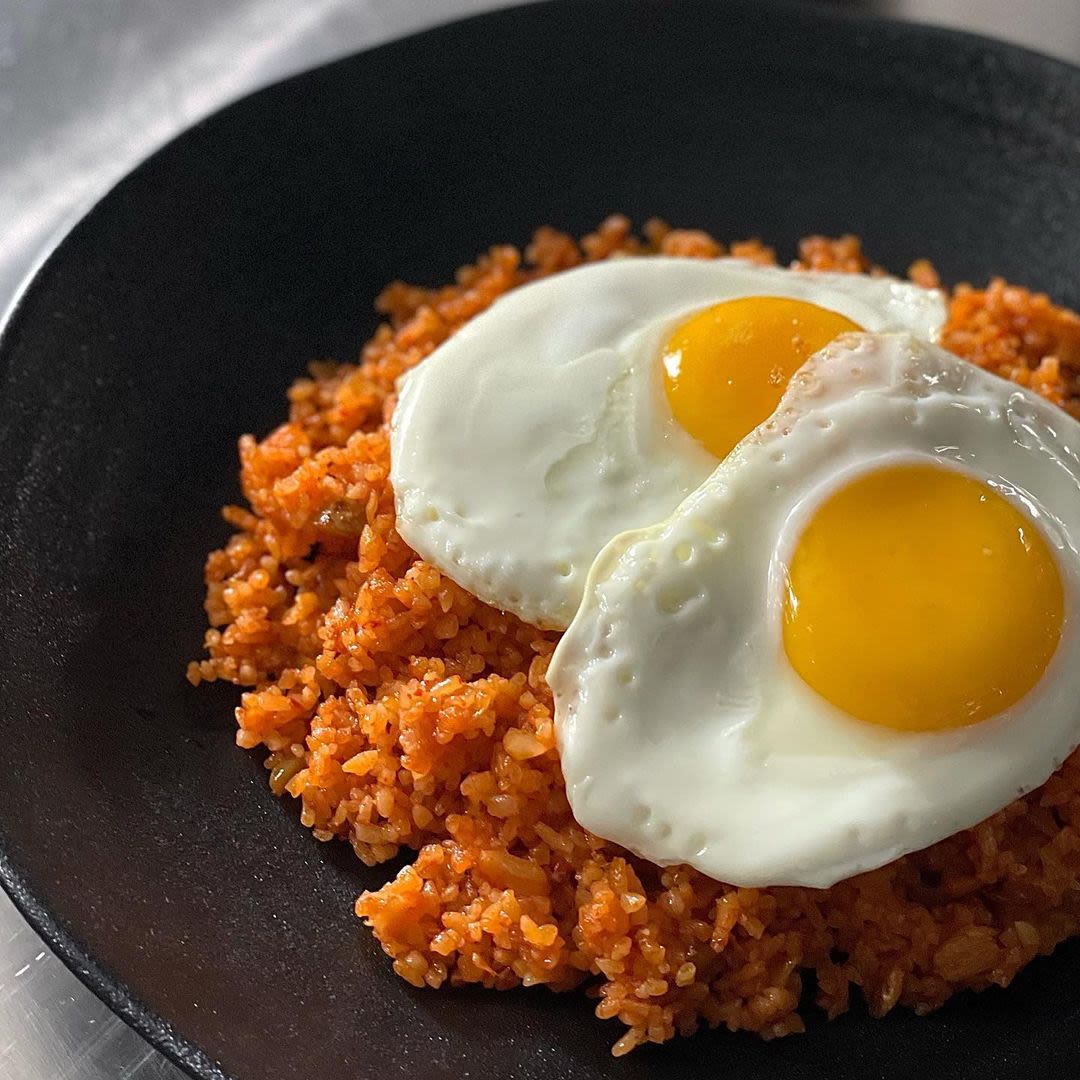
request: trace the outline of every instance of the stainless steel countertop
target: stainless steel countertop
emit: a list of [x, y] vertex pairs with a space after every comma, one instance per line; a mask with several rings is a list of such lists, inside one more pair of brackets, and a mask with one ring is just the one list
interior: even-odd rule
[[[523, 0], [188, 0], [0, 0], [0, 311], [5, 311], [42, 256], [99, 195], [156, 147], [199, 118], [248, 91], [317, 64], [430, 25]], [[0, 1076], [7, 1080], [179, 1080], [182, 1074], [112, 1013], [63, 966], [4, 896], [0, 893]], [[896, 15], [979, 30], [1080, 62], [1080, 1], [1062, 0], [870, 0], [864, 6]]]

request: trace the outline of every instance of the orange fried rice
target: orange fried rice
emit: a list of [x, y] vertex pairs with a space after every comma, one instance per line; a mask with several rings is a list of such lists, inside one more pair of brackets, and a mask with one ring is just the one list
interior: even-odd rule
[[[396, 379], [501, 294], [521, 283], [617, 253], [665, 253], [709, 258], [728, 253], [774, 264], [774, 252], [755, 240], [723, 247], [704, 233], [650, 222], [639, 239], [624, 218], [614, 216], [581, 241], [542, 227], [524, 252], [497, 246], [441, 289], [394, 283], [377, 300], [385, 319], [355, 364], [317, 364], [289, 390], [289, 419], [263, 440], [240, 439], [241, 483], [248, 506], [223, 510], [234, 535], [206, 563], [207, 658], [189, 665], [191, 682], [223, 679], [248, 687], [236, 712], [240, 747], [266, 747], [270, 788], [301, 800], [303, 821], [320, 840], [347, 839], [365, 865], [379, 864], [408, 847], [413, 860], [382, 888], [362, 895], [355, 904], [404, 979], [418, 987], [477, 983], [496, 989], [543, 984], [559, 991], [583, 986], [597, 998], [596, 1014], [625, 1025], [614, 1052], [692, 1032], [702, 1023], [774, 1037], [802, 1030], [799, 1006], [804, 972], [814, 972], [817, 1003], [831, 1019], [845, 1011], [855, 987], [878, 1017], [899, 1004], [927, 1013], [959, 990], [1005, 985], [1032, 959], [1080, 930], [1080, 750], [1042, 787], [971, 830], [826, 890], [732, 888], [685, 867], [659, 868], [587, 833], [574, 822], [563, 790], [545, 670], [558, 637], [485, 605], [408, 549], [395, 530], [388, 433]], [[952, 292], [943, 346], [1080, 416], [1080, 318], [1044, 297], [998, 280], [981, 290], [961, 285]], [[877, 273], [851, 236], [801, 242], [798, 267]], [[919, 285], [938, 285], [932, 265], [921, 259], [908, 272]]]

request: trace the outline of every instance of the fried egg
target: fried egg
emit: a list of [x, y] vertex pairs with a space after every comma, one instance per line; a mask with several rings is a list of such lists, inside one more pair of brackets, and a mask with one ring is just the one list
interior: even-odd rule
[[805, 359], [844, 331], [904, 330], [934, 340], [946, 316], [942, 295], [894, 279], [760, 267], [740, 259], [620, 258], [573, 269], [514, 290], [467, 324], [404, 379], [392, 421], [391, 468], [399, 531], [412, 548], [478, 597], [535, 625], [564, 629], [579, 605], [587, 572], [599, 550], [616, 534], [663, 519], [705, 480], [731, 448], [774, 410], [788, 380]]
[[1080, 456], [1080, 424], [1041, 398], [908, 335], [844, 335], [797, 372], [774, 415], [750, 434], [664, 523], [613, 538], [594, 563], [579, 612], [556, 649], [547, 677], [554, 693], [561, 762], [574, 815], [588, 829], [658, 864], [689, 863], [711, 877], [737, 885], [826, 887], [972, 826], [1045, 781], [1080, 741]]

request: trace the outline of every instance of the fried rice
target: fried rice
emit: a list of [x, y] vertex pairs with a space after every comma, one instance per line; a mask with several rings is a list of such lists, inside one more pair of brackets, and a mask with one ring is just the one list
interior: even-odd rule
[[[507, 290], [530, 280], [615, 254], [737, 255], [774, 264], [774, 251], [754, 240], [725, 247], [704, 233], [650, 222], [639, 239], [623, 217], [612, 217], [581, 241], [542, 227], [525, 250], [497, 246], [438, 290], [393, 283], [377, 300], [385, 320], [354, 364], [317, 364], [289, 390], [289, 419], [261, 441], [245, 435], [239, 445], [244, 506], [224, 508], [233, 536], [206, 563], [207, 658], [189, 665], [191, 682], [224, 679], [248, 688], [236, 712], [240, 747], [265, 748], [270, 787], [300, 800], [302, 819], [319, 840], [345, 839], [364, 863], [375, 866], [410, 848], [412, 860], [390, 881], [355, 903], [403, 978], [418, 988], [475, 983], [497, 989], [543, 984], [557, 991], [583, 987], [597, 999], [596, 1015], [623, 1024], [614, 1054], [708, 1025], [774, 1037], [800, 1031], [803, 978], [813, 972], [817, 1005], [832, 1019], [847, 1010], [854, 988], [878, 1017], [900, 1004], [925, 1014], [960, 990], [1007, 985], [1028, 962], [1080, 930], [1080, 750], [1041, 788], [979, 824], [928, 849], [824, 890], [733, 888], [685, 867], [658, 868], [580, 829], [571, 815], [560, 771], [545, 670], [558, 637], [485, 605], [412, 552], [395, 532], [388, 431], [396, 379]], [[952, 291], [942, 345], [1080, 416], [1080, 317], [1025, 289], [996, 280], [983, 289], [961, 285]], [[855, 237], [804, 239], [795, 266], [876, 274]], [[938, 286], [933, 266], [921, 259], [908, 272], [921, 286]]]

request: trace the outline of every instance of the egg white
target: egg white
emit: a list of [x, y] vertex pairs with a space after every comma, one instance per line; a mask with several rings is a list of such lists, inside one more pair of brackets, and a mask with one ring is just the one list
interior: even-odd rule
[[[595, 561], [581, 608], [556, 650], [547, 676], [555, 696], [561, 762], [574, 815], [583, 826], [659, 864], [688, 863], [716, 879], [744, 886], [795, 885], [824, 887], [970, 827], [1046, 780], [1080, 741], [1080, 457], [1080, 424], [1037, 396], [907, 335], [847, 335], [810, 359], [793, 379], [774, 417], [750, 434], [666, 523], [615, 538]], [[944, 732], [900, 732], [859, 722], [827, 703], [794, 673], [783, 649], [781, 621], [783, 566], [809, 515], [825, 496], [862, 470], [902, 460], [935, 461], [990, 483], [1040, 528], [1059, 562], [1066, 612], [1058, 649], [1038, 685], [1019, 703], [980, 724]]]
[[760, 267], [743, 260], [634, 257], [587, 265], [514, 290], [465, 326], [404, 379], [392, 423], [391, 470], [400, 533], [411, 547], [475, 595], [536, 625], [564, 629], [578, 607], [589, 565], [605, 543], [618, 533], [664, 519], [716, 466], [718, 460], [676, 423], [667, 404], [659, 358], [665, 340], [678, 323], [696, 311], [731, 298], [764, 295], [803, 299], [845, 315], [867, 330], [907, 330], [934, 341], [945, 318], [942, 294], [889, 278]]

